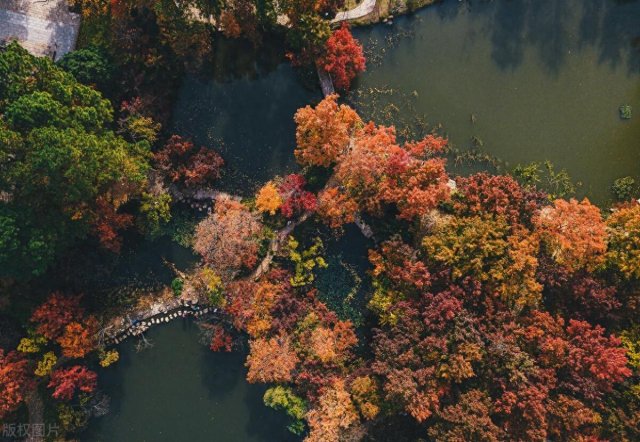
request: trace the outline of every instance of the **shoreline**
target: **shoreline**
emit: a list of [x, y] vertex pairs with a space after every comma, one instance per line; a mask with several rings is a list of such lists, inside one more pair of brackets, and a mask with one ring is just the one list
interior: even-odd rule
[[[392, 24], [392, 20], [396, 17], [413, 13], [419, 10], [443, 1], [441, 0], [376, 0], [376, 3], [372, 11], [368, 14], [357, 18], [344, 20], [354, 27], [374, 25], [377, 24]], [[335, 23], [343, 22], [341, 21]]]

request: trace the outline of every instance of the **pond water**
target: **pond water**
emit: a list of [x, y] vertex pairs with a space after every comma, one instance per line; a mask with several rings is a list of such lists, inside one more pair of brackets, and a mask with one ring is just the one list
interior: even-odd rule
[[178, 441], [255, 442], [282, 442], [295, 439], [286, 430], [287, 421], [284, 415], [262, 405], [262, 397], [266, 388], [249, 384], [245, 381], [244, 352], [215, 353], [199, 342], [199, 328], [190, 318], [171, 322], [151, 329], [147, 334], [154, 346], [137, 354], [132, 339], [119, 346], [120, 361], [101, 372], [99, 381], [102, 389], [111, 396], [111, 411], [106, 416], [94, 419], [88, 431], [81, 435], [81, 440], [95, 442], [174, 442]]
[[[395, 21], [394, 26], [380, 25], [355, 31], [370, 53], [369, 70], [356, 82], [354, 100], [365, 114], [392, 102], [418, 116], [425, 115], [431, 125], [441, 124], [455, 146], [467, 148], [473, 136], [482, 149], [513, 164], [550, 159], [584, 184], [580, 192], [599, 202], [605, 202], [613, 179], [628, 175], [638, 176], [640, 157], [640, 58], [633, 39], [640, 35], [640, 2], [604, 0], [537, 0], [462, 2], [451, 0]], [[104, 371], [100, 384], [112, 398], [112, 413], [93, 422], [83, 441], [284, 441], [290, 438], [283, 415], [261, 405], [264, 388], [246, 384], [243, 353], [215, 354], [199, 343], [197, 330], [191, 322], [175, 322], [149, 331], [155, 347], [137, 355], [130, 341], [121, 346], [121, 361]], [[173, 132], [193, 138], [196, 143], [220, 149], [228, 165], [223, 188], [247, 195], [272, 176], [295, 170], [293, 113], [300, 107], [319, 101], [321, 92], [304, 86], [296, 72], [282, 60], [282, 51], [271, 46], [256, 52], [238, 42], [220, 47], [212, 67], [224, 66], [224, 75], [211, 78], [191, 76], [184, 81], [174, 113]], [[344, 272], [332, 278], [319, 277], [327, 292], [342, 280], [350, 281], [349, 270], [360, 264], [348, 256], [353, 247], [344, 244], [344, 255], [335, 255]], [[622, 103], [632, 105], [636, 114], [630, 121], [619, 120], [618, 108]]]
[[204, 76], [191, 76], [184, 81], [174, 112], [173, 132], [193, 139], [195, 143], [218, 149], [225, 160], [225, 176], [220, 186], [222, 190], [248, 195], [275, 175], [291, 172], [297, 169], [293, 153], [295, 142], [295, 128], [293, 116], [298, 108], [317, 102], [322, 98], [320, 91], [305, 87], [294, 69], [285, 61], [282, 46], [276, 42], [265, 42], [263, 49], [257, 52], [249, 45], [234, 41], [223, 41], [217, 45], [216, 59], [213, 64], [225, 73], [212, 78]]
[[[389, 101], [400, 106], [402, 100], [410, 100], [416, 115], [424, 116], [432, 126], [440, 123], [453, 144], [458, 147], [468, 147], [473, 136], [482, 145], [481, 149], [508, 162], [512, 166], [524, 162], [551, 160], [557, 168], [565, 168], [575, 180], [584, 183], [580, 192], [603, 204], [609, 197], [609, 188], [614, 179], [629, 175], [638, 177], [640, 158], [640, 2], [605, 0], [524, 0], [464, 1], [450, 0], [394, 21], [394, 26], [380, 25], [354, 31], [369, 53], [369, 67], [356, 84], [356, 94], [365, 107], [373, 102], [379, 112]], [[630, 104], [636, 112], [631, 120], [620, 120], [618, 108], [624, 104]], [[370, 92], [374, 88], [384, 92]]]

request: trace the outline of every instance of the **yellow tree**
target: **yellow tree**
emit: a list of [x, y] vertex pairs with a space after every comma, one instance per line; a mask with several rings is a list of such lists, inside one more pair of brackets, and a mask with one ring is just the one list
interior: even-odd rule
[[327, 97], [314, 108], [307, 106], [297, 111], [294, 118], [297, 125], [296, 132], [296, 144], [295, 155], [299, 163], [304, 166], [310, 165], [327, 167], [334, 163], [338, 158], [348, 147], [351, 139], [357, 128], [361, 126], [362, 122], [356, 112], [347, 105], [337, 105], [337, 95], [333, 94]]
[[263, 213], [268, 213], [271, 215], [275, 215], [277, 210], [279, 209], [283, 202], [277, 187], [272, 181], [269, 181], [260, 189], [256, 197], [256, 208]]

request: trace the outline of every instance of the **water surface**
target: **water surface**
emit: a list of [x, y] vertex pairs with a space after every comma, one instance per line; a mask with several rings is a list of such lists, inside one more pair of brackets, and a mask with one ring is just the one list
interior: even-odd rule
[[173, 132], [191, 138], [198, 144], [218, 149], [225, 160], [225, 176], [220, 185], [222, 189], [238, 194], [250, 195], [259, 186], [277, 174], [285, 174], [297, 170], [293, 152], [295, 145], [295, 127], [293, 116], [298, 108], [318, 102], [321, 98], [321, 91], [303, 85], [299, 75], [284, 59], [284, 49], [278, 42], [268, 41], [258, 50], [236, 41], [222, 40], [217, 45], [216, 74], [187, 77], [183, 83], [174, 112]]
[[101, 388], [111, 396], [111, 410], [108, 415], [93, 420], [87, 433], [81, 436], [81, 440], [93, 442], [175, 442], [179, 441], [200, 442], [282, 442], [295, 439], [286, 431], [286, 416], [262, 405], [262, 397], [267, 387], [247, 384], [244, 352], [215, 353], [199, 342], [199, 329], [191, 319], [178, 320], [153, 328], [147, 334], [154, 346], [139, 353], [135, 351], [134, 340], [129, 340], [119, 346], [120, 361], [101, 371], [99, 382]]
[[[455, 146], [468, 147], [473, 136], [483, 145], [482, 149], [511, 163], [551, 160], [558, 168], [566, 168], [574, 179], [584, 183], [582, 192], [603, 203], [609, 196], [609, 187], [614, 179], [628, 175], [638, 177], [640, 160], [640, 54], [637, 49], [640, 33], [640, 2], [605, 0], [524, 0], [466, 1], [448, 0], [439, 5], [421, 10], [413, 16], [395, 20], [393, 26], [380, 25], [354, 31], [355, 35], [365, 44], [370, 60], [369, 67], [356, 84], [356, 91], [362, 93], [365, 102], [377, 99], [378, 108], [389, 101], [398, 103], [402, 96], [412, 101], [411, 106], [432, 125], [441, 124]], [[629, 121], [619, 119], [618, 109], [621, 104], [632, 105], [636, 115]], [[393, 94], [369, 94], [373, 87]]]

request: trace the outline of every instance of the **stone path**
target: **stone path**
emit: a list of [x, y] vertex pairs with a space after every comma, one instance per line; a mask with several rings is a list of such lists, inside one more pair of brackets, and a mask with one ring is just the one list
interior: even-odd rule
[[56, 61], [64, 55], [74, 49], [78, 33], [80, 22], [79, 15], [69, 12], [66, 0], [0, 0], [0, 42], [5, 41], [17, 40], [23, 47], [33, 54], [39, 56], [55, 56]]
[[376, 5], [376, 0], [363, 0], [359, 5], [354, 8], [350, 10], [337, 13], [336, 17], [331, 21], [334, 23], [347, 20], [352, 20], [360, 18], [372, 13]]

